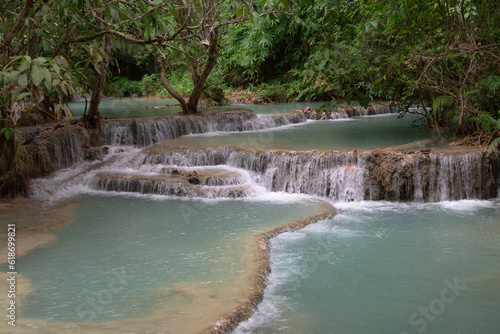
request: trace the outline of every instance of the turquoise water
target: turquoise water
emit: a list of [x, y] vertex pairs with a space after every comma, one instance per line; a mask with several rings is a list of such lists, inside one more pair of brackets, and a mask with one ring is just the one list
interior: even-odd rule
[[[159, 99], [137, 98], [106, 98], [101, 101], [99, 107], [100, 113], [102, 117], [113, 118], [138, 118], [159, 116], [175, 114], [181, 111], [181, 107], [157, 108], [146, 108], [154, 106], [175, 105], [179, 103], [174, 99]], [[85, 102], [72, 102], [67, 104], [74, 117], [81, 117], [85, 110]]]
[[[156, 98], [152, 99], [146, 98], [105, 98], [100, 102], [99, 109], [102, 117], [113, 118], [139, 118], [171, 115], [182, 111], [180, 107], [158, 108], [148, 108], [152, 107], [170, 105], [178, 105], [178, 101], [172, 98], [166, 99], [162, 99]], [[258, 114], [276, 114], [293, 112], [299, 109], [303, 109], [308, 106], [315, 108], [321, 106], [324, 102], [299, 102], [297, 103], [292, 103], [265, 105], [231, 105], [222, 107], [202, 108], [200, 110], [209, 111], [222, 111], [239, 110], [243, 108], [252, 110]], [[67, 103], [74, 117], [81, 117], [85, 109], [85, 101]]]
[[[251, 269], [250, 247], [255, 247], [253, 236], [257, 233], [320, 212], [322, 205], [305, 197], [271, 192], [240, 200], [175, 199], [159, 196], [108, 195], [86, 189], [82, 200], [74, 205], [75, 211], [70, 223], [55, 231], [57, 240], [18, 258], [18, 273], [31, 281], [33, 291], [24, 298], [19, 319], [31, 322], [17, 331], [43, 333], [31, 326], [56, 323], [55, 329], [44, 327], [46, 333], [59, 333], [64, 325], [74, 323], [82, 324], [83, 332], [102, 333], [145, 332], [187, 333], [186, 327], [197, 321], [206, 327], [219, 315], [232, 309], [244, 295]], [[341, 210], [335, 218], [309, 226], [300, 231], [280, 235], [272, 240], [272, 271], [263, 301], [254, 315], [237, 329], [235, 333], [334, 333], [338, 334], [385, 333], [497, 333], [499, 329], [500, 287], [500, 203], [496, 201], [463, 201], [432, 204], [401, 204], [364, 202], [335, 205]], [[422, 139], [435, 138], [435, 134], [422, 129], [408, 130], [413, 118], [397, 119], [396, 115], [352, 118], [347, 120], [312, 122], [265, 131], [183, 137], [175, 140], [171, 144], [204, 146], [235, 145], [251, 148], [305, 150], [311, 149], [360, 150], [399, 145]], [[102, 107], [109, 117], [145, 116], [148, 112], [164, 114], [174, 109], [144, 109], [144, 104], [165, 103], [129, 100], [129, 107], [106, 100]], [[78, 173], [67, 172], [69, 177], [45, 197], [58, 199], [76, 195], [72, 187], [80, 188]], [[265, 114], [305, 107], [269, 105], [256, 112]], [[39, 209], [28, 218], [48, 225], [58, 215], [38, 217]], [[15, 214], [9, 213], [6, 220], [24, 226]], [[37, 188], [50, 188], [52, 181], [48, 179]], [[130, 319], [138, 321], [130, 326]], [[6, 266], [0, 268], [6, 274]]]
[[[255, 247], [255, 242], [249, 242], [249, 236], [287, 222], [313, 215], [322, 210], [322, 204], [301, 199], [301, 204], [294, 199], [287, 201], [277, 199], [265, 200], [214, 200], [208, 201], [171, 199], [163, 197], [86, 195], [84, 199], [76, 205], [76, 212], [73, 222], [56, 232], [57, 240], [45, 247], [32, 251], [18, 260], [18, 272], [31, 281], [34, 291], [28, 295], [27, 303], [23, 310], [23, 318], [42, 319], [49, 322], [100, 322], [145, 316], [156, 310], [166, 307], [173, 307], [189, 303], [190, 292], [177, 288], [167, 295], [158, 293], [158, 289], [166, 289], [173, 284], [188, 284], [210, 290], [215, 295], [226, 289], [233, 293], [235, 300], [226, 301], [226, 312], [242, 297], [248, 282], [244, 280], [235, 286], [234, 282], [251, 273], [248, 260], [248, 247]], [[215, 304], [218, 297], [212, 297]]]
[[216, 146], [233, 145], [246, 148], [261, 149], [308, 150], [316, 149], [321, 150], [364, 150], [389, 147], [426, 139], [438, 139], [437, 133], [421, 128], [410, 128], [415, 117], [410, 116], [399, 119], [393, 114], [388, 115], [360, 117], [335, 121], [317, 121], [256, 132], [207, 134], [181, 137], [168, 142], [174, 145], [203, 147], [207, 146]]
[[248, 105], [244, 104], [238, 105], [230, 105], [226, 107], [220, 107], [223, 108], [229, 108], [240, 107], [254, 111], [257, 114], [278, 114], [289, 113], [294, 112], [300, 109], [303, 109], [307, 107], [314, 108], [318, 108], [326, 102], [293, 102], [291, 103], [270, 104], [260, 105]]
[[234, 333], [327, 333], [344, 334], [378, 333], [382, 334], [433, 333], [468, 333], [497, 334], [500, 328], [500, 222], [500, 202], [463, 201], [421, 205], [366, 202], [340, 205], [341, 213], [333, 219], [309, 226], [300, 231], [280, 235], [272, 241], [272, 272], [263, 302], [259, 306], [258, 312], [248, 321], [240, 325]]

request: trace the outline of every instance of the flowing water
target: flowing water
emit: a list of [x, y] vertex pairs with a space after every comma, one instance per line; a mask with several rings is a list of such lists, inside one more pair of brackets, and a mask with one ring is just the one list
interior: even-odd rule
[[[179, 103], [174, 99], [142, 98], [105, 98], [100, 103], [99, 108], [101, 116], [108, 118], [138, 118], [159, 116], [175, 114], [181, 111], [181, 107], [157, 108], [151, 108], [168, 105], [172, 106]], [[81, 117], [85, 111], [86, 102], [82, 101], [67, 103], [74, 117]]]
[[462, 201], [437, 203], [432, 205], [398, 204], [383, 202], [363, 202], [337, 205], [341, 211], [334, 219], [311, 225], [299, 231], [281, 234], [272, 241], [272, 271], [263, 301], [254, 315], [239, 326], [235, 333], [333, 333], [337, 334], [368, 333], [437, 333], [472, 333], [491, 334], [498, 333], [500, 326], [498, 312], [500, 305], [500, 201]]
[[[287, 232], [271, 239], [272, 270], [263, 300], [255, 314], [236, 329], [236, 333], [496, 333], [500, 327], [497, 315], [500, 304], [498, 260], [500, 256], [500, 205], [498, 201], [478, 201], [488, 171], [482, 170], [480, 153], [457, 154], [419, 153], [393, 161], [406, 181], [389, 187], [393, 198], [435, 202], [462, 199], [467, 201], [409, 204], [370, 201], [387, 185], [367, 169], [380, 158], [369, 153], [335, 152], [297, 152], [301, 150], [362, 150], [399, 145], [417, 140], [432, 139], [436, 135], [420, 129], [408, 130], [413, 118], [396, 119], [396, 115], [357, 117], [348, 120], [307, 122], [304, 115], [282, 115], [282, 111], [298, 105], [262, 108], [260, 117], [247, 113], [234, 113], [203, 119], [164, 118], [110, 121], [101, 130], [110, 154], [95, 162], [85, 162], [33, 182], [34, 198], [42, 203], [37, 209], [29, 210], [24, 205], [2, 212], [2, 224], [17, 223], [20, 231], [18, 238], [30, 244], [18, 259], [19, 285], [19, 333], [95, 332], [99, 333], [195, 333], [205, 328], [247, 296], [250, 276], [255, 273], [256, 234], [322, 212], [330, 203], [341, 211], [338, 215], [295, 232]], [[152, 109], [110, 104], [110, 116], [123, 118]], [[80, 161], [62, 146], [53, 152], [55, 161]], [[232, 147], [214, 148], [225, 144], [249, 148], [292, 150], [296, 152], [244, 150]], [[58, 209], [57, 204], [69, 200], [73, 202]], [[1, 324], [0, 332], [7, 332], [7, 324]], [[189, 133], [208, 134], [178, 137]], [[5, 283], [0, 292], [6, 297]], [[4, 264], [0, 272], [8, 272]]]

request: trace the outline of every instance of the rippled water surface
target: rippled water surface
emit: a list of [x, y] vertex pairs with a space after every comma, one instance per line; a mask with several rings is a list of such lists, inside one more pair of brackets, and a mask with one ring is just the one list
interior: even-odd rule
[[272, 241], [272, 272], [269, 285], [258, 311], [250, 320], [240, 325], [236, 333], [398, 333], [473, 333], [496, 334], [500, 327], [498, 312], [500, 305], [500, 203], [493, 201], [462, 201], [433, 204], [398, 204], [365, 202], [340, 205], [341, 213], [333, 219], [309, 226], [300, 231], [280, 235]]
[[[229, 311], [244, 296], [252, 266], [251, 254], [255, 246], [254, 235], [287, 222], [307, 217], [322, 211], [323, 204], [292, 195], [272, 195], [246, 200], [184, 200], [155, 196], [113, 196], [85, 195], [83, 200], [77, 203], [73, 220], [55, 233], [57, 240], [22, 257], [18, 261], [18, 272], [31, 281], [34, 290], [28, 296], [23, 312], [23, 317], [43, 319], [47, 321], [80, 322], [100, 322], [145, 316], [158, 309], [185, 305], [193, 302], [193, 292], [205, 293], [212, 296], [214, 304], [222, 302]], [[200, 294], [200, 298], [209, 298]]]

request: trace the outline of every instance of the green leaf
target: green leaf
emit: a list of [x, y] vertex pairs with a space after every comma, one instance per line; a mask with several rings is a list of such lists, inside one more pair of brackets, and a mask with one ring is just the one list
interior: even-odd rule
[[52, 77], [48, 68], [44, 67], [42, 69], [44, 76], [45, 81], [45, 85], [49, 87], [52, 80]]
[[26, 74], [24, 73], [22, 73], [18, 78], [18, 83], [21, 88], [25, 89], [27, 87], [28, 83], [28, 79]]
[[41, 65], [47, 62], [47, 59], [43, 57], [39, 57], [35, 59], [34, 62], [39, 65]]
[[11, 134], [10, 129], [7, 128], [7, 130], [6, 128], [4, 134], [8, 142], [10, 140]]
[[24, 141], [23, 141], [18, 145], [17, 149], [16, 154], [19, 159], [25, 151], [24, 145]]
[[31, 95], [31, 93], [29, 92], [25, 92], [20, 94], [17, 96], [17, 101], [19, 101], [25, 98], [26, 97]]
[[104, 12], [104, 16], [105, 20], [109, 22], [111, 17], [111, 9], [109, 6], [105, 8]]
[[67, 85], [66, 81], [62, 81], [60, 86], [62, 90], [65, 95], [69, 95], [69, 93], [66, 86], [67, 86]]
[[178, 13], [176, 9], [175, 10], [174, 6], [171, 6], [169, 9], [169, 11], [173, 17], [177, 19], [178, 17]]
[[8, 81], [13, 83], [16, 82], [18, 75], [19, 75], [19, 71], [13, 71], [11, 72], [7, 72], [9, 73], [5, 74], [5, 77]]
[[19, 100], [17, 99], [20, 91], [18, 90], [20, 89], [15, 89], [10, 92], [11, 94], [11, 103], [13, 103], [17, 101]]
[[57, 63], [53, 63], [53, 67], [54, 71], [58, 74], [56, 75], [60, 75], [60, 68], [58, 64]]
[[241, 6], [237, 9], [236, 16], [237, 18], [241, 18], [243, 16], [244, 12], [244, 7], [243, 5]]
[[479, 82], [490, 90], [495, 94], [496, 94], [496, 91], [500, 89], [500, 76], [494, 75], [492, 75], [488, 77]]
[[289, 12], [290, 11], [290, 7], [289, 2], [288, 0], [282, 0], [283, 7], [286, 12]]
[[63, 56], [57, 56], [59, 57], [55, 58], [56, 63], [60, 66], [65, 67], [63, 68], [68, 68], [69, 66], [68, 67], [68, 62], [66, 60]]
[[23, 61], [20, 66], [19, 69], [20, 72], [23, 72], [30, 68], [31, 64], [31, 62], [29, 61]]
[[32, 74], [31, 72], [33, 83], [36, 86], [40, 85], [41, 81], [44, 79], [44, 75], [41, 67], [37, 65], [34, 65], [32, 69]]

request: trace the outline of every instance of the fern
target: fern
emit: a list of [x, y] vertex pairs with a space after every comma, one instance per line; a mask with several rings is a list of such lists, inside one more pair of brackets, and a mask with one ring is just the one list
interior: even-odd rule
[[454, 99], [452, 96], [446, 95], [442, 95], [433, 100], [432, 109], [435, 111], [440, 109], [444, 107], [449, 107], [453, 105]]
[[497, 138], [491, 142], [491, 143], [488, 148], [488, 152], [490, 153], [496, 148], [500, 146], [500, 137]]
[[480, 111], [478, 115], [474, 119], [480, 126], [486, 134], [490, 134], [493, 128], [497, 127], [500, 128], [500, 120], [497, 120], [491, 116], [491, 115], [486, 112]]
[[480, 84], [487, 88], [493, 92], [493, 94], [496, 94], [497, 90], [500, 90], [500, 76], [494, 75], [492, 75], [480, 81]]

